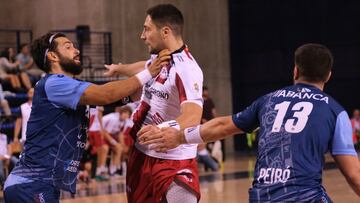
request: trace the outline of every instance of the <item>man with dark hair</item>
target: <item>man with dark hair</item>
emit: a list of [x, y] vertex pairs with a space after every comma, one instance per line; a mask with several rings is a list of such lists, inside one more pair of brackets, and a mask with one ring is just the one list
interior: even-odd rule
[[133, 93], [154, 76], [158, 74], [162, 66], [167, 65], [170, 58], [168, 50], [163, 50], [148, 68], [127, 80], [110, 82], [103, 85], [97, 85], [77, 80], [75, 76], [81, 73], [82, 69], [79, 57], [80, 53], [66, 36], [60, 33], [48, 33], [33, 42], [31, 51], [35, 62], [39, 68], [48, 73], [35, 86], [32, 109], [27, 128], [25, 145], [19, 162], [6, 180], [4, 193], [5, 201], [9, 203], [32, 202], [59, 202], [60, 194], [60, 189], [76, 193], [76, 180], [79, 164], [86, 144], [89, 113], [88, 105], [103, 105], [115, 102]]
[[295, 53], [294, 85], [277, 90], [259, 98], [243, 111], [232, 116], [218, 117], [200, 126], [200, 125], [180, 131], [170, 128], [163, 129], [158, 133], [153, 134], [145, 129], [139, 132], [139, 139], [142, 144], [152, 144], [157, 152], [165, 152], [172, 148], [185, 143], [191, 144], [195, 143], [210, 142], [243, 132], [250, 132], [259, 126], [259, 146], [255, 168], [253, 186], [249, 191], [249, 202], [332, 202], [322, 185], [322, 171], [325, 159], [324, 155], [329, 151], [348, 182], [355, 192], [360, 196], [360, 167], [357, 155], [352, 144], [352, 132], [349, 118], [345, 110], [332, 98], [322, 91], [331, 74], [331, 69], [333, 61], [332, 54], [325, 46], [317, 44], [305, 44], [297, 49]]
[[160, 50], [166, 48], [172, 51], [171, 63], [162, 69], [159, 75], [144, 86], [140, 104], [133, 116], [134, 125], [130, 133], [135, 141], [135, 146], [130, 153], [127, 176], [127, 195], [129, 202], [160, 202], [165, 201], [173, 203], [180, 202], [194, 203], [198, 201], [200, 197], [196, 157], [197, 145], [182, 145], [166, 153], [158, 153], [151, 149], [151, 146], [139, 144], [135, 134], [145, 125], [149, 126], [152, 130], [157, 131], [160, 127], [169, 126], [179, 129], [183, 129], [200, 123], [202, 112], [202, 91], [203, 75], [200, 68], [184, 43], [182, 37], [182, 32], [184, 20], [182, 14], [175, 6], [168, 4], [162, 4], [153, 7], [148, 10], [141, 36], [148, 48], [151, 58], [146, 62], [140, 62], [128, 65], [114, 65], [108, 66], [110, 75], [116, 72], [131, 76], [153, 62]]

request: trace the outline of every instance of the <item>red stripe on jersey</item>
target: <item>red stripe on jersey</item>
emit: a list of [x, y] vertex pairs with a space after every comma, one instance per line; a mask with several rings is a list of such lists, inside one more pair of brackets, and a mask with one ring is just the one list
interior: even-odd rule
[[91, 127], [95, 119], [95, 115], [91, 115], [90, 117], [89, 124], [89, 129]]
[[162, 74], [163, 72], [164, 71], [160, 71], [159, 75], [156, 77], [155, 81], [161, 84], [164, 84], [165, 82], [168, 78], [171, 66], [170, 63], [166, 68], [167, 71], [166, 74]]
[[192, 60], [193, 60], [189, 51], [187, 47], [184, 49], [184, 50], [186, 54], [188, 57], [189, 58]]
[[143, 123], [149, 110], [150, 110], [150, 105], [144, 101], [142, 101], [133, 116], [133, 122], [134, 124], [132, 128], [131, 129], [130, 133], [134, 140], [136, 140], [136, 133], [140, 130]]
[[187, 100], [186, 92], [182, 81], [178, 74], [176, 74], [176, 85], [179, 93], [179, 97], [180, 103], [181, 103], [186, 100]]

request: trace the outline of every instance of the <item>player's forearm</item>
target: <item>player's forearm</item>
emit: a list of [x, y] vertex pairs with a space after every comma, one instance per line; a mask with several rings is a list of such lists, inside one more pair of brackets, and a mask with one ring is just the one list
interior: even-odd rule
[[347, 155], [336, 155], [334, 156], [333, 156], [338, 166], [345, 177], [347, 181], [357, 195], [360, 196], [360, 164], [359, 160], [357, 156]]
[[241, 130], [236, 127], [233, 123], [231, 116], [225, 116], [221, 117], [218, 117], [207, 122], [201, 126], [200, 131], [201, 138], [202, 138], [204, 142], [210, 142], [223, 139], [227, 137], [241, 132]]
[[80, 100], [80, 104], [87, 105], [106, 105], [117, 101], [121, 99], [134, 93], [137, 89], [141, 87], [141, 84], [139, 80], [135, 77], [131, 77], [131, 78], [124, 80], [110, 82], [103, 85], [90, 85], [85, 91], [82, 96]]
[[141, 99], [142, 92], [143, 88], [141, 86], [139, 89], [135, 91], [136, 92], [131, 95], [130, 96], [132, 101], [137, 101]]
[[201, 120], [201, 115], [195, 113], [191, 115], [189, 115], [183, 114], [177, 118], [175, 120], [179, 123], [180, 127], [180, 129], [183, 129], [194, 126], [199, 125]]
[[121, 75], [129, 77], [133, 76], [138, 73], [142, 71], [145, 67], [146, 61], [141, 61], [137, 62], [129, 64], [119, 64], [119, 65], [116, 71], [119, 75]]
[[[360, 197], [360, 180], [355, 181], [357, 182], [347, 180], [349, 184], [352, 188], [355, 193]], [[360, 171], [359, 172], [360, 174]]]
[[355, 193], [360, 197], [360, 167], [358, 162], [357, 165], [355, 161], [352, 171], [351, 169], [352, 172], [348, 172], [347, 174], [344, 174], [347, 181], [352, 188]]

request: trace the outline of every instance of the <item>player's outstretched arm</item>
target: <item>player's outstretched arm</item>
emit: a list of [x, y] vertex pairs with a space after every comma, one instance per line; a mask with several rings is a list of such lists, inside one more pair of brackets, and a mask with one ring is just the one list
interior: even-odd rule
[[148, 68], [133, 76], [125, 80], [115, 81], [107, 83], [103, 85], [98, 85], [92, 84], [85, 90], [80, 99], [80, 104], [85, 105], [104, 105], [112, 103], [132, 94], [142, 86], [149, 80], [157, 75], [160, 71], [162, 67], [168, 64], [171, 57], [169, 50], [165, 49], [160, 52], [158, 58], [154, 59], [152, 63]]
[[342, 173], [345, 177], [347, 181], [357, 195], [360, 196], [360, 165], [359, 160], [357, 156], [347, 155], [335, 155], [333, 156], [336, 162]]
[[137, 62], [129, 64], [124, 64], [120, 63], [118, 64], [104, 65], [107, 70], [104, 74], [104, 76], [110, 77], [113, 76], [120, 76], [118, 75], [130, 77], [142, 71], [145, 67], [146, 61], [140, 61], [138, 62]]
[[209, 142], [222, 139], [235, 134], [242, 132], [242, 130], [237, 128], [233, 122], [232, 116], [226, 116], [213, 119], [203, 125], [199, 125], [195, 127], [185, 129], [184, 131], [180, 131], [173, 128], [162, 128], [159, 132], [152, 131], [148, 131], [149, 125], [140, 130], [138, 134], [140, 144], [154, 144], [154, 148], [156, 151], [163, 152], [176, 147], [180, 145], [180, 144], [193, 143]]

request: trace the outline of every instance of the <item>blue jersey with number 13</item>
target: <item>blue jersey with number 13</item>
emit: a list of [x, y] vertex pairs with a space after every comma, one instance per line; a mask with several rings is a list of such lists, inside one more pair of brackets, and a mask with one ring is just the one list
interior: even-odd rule
[[322, 171], [325, 159], [323, 155], [329, 151], [333, 155], [352, 155], [357, 156], [352, 143], [352, 130], [349, 118], [345, 110], [332, 98], [317, 88], [310, 85], [300, 83], [276, 91], [259, 98], [243, 111], [233, 115], [233, 121], [236, 126], [246, 132], [250, 132], [260, 125], [259, 135], [259, 145], [255, 170], [254, 175], [253, 187], [249, 190], [249, 198], [251, 202], [278, 201], [319, 201], [326, 202], [328, 198], [322, 185]]

